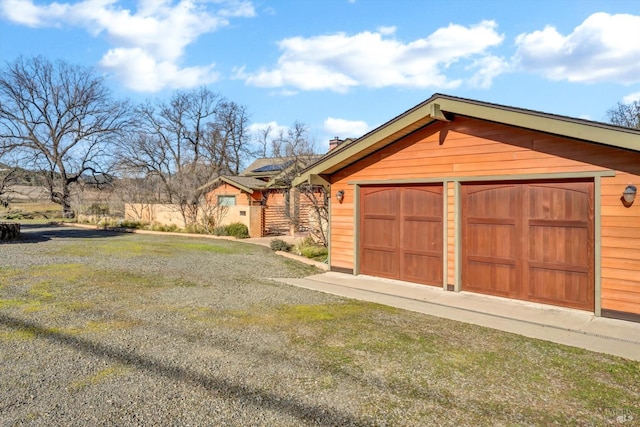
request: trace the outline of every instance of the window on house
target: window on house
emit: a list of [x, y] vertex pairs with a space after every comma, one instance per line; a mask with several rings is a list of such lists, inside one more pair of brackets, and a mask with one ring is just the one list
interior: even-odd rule
[[232, 196], [226, 195], [218, 195], [218, 205], [221, 206], [235, 206], [236, 204], [236, 200], [235, 196], [231, 195]]

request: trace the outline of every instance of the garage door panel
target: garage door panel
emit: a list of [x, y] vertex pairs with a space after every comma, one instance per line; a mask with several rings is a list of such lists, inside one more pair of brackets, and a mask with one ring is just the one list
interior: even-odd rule
[[465, 242], [466, 252], [467, 256], [481, 256], [507, 258], [514, 258], [517, 250], [517, 246], [515, 228], [515, 224], [468, 224]]
[[359, 252], [360, 250], [360, 273], [442, 286], [443, 215], [442, 185], [422, 185], [420, 186], [374, 186], [361, 188]]
[[440, 254], [442, 253], [442, 236], [443, 230], [441, 221], [405, 221], [403, 225], [403, 250], [420, 250], [435, 251]]
[[468, 190], [466, 198], [466, 213], [469, 218], [504, 219], [512, 219], [517, 216], [519, 199], [519, 194], [518, 187], [514, 185], [505, 185], [496, 187], [488, 185], [478, 185], [473, 188], [466, 187]]
[[[562, 182], [515, 182], [508, 186], [501, 184], [466, 184], [462, 186], [463, 234], [462, 289], [589, 310], [594, 308], [593, 251], [593, 182], [581, 181]], [[510, 258], [514, 268], [499, 278], [493, 269]], [[492, 283], [496, 280], [505, 280], [502, 284]]]
[[[530, 227], [529, 250], [529, 258], [530, 262], [555, 263], [577, 266], [588, 267], [590, 263], [589, 254], [585, 249], [589, 243], [589, 233], [587, 228], [541, 227]], [[571, 242], [568, 244], [558, 244], [558, 242]]]
[[402, 276], [402, 280], [430, 284], [438, 286], [442, 285], [442, 259], [440, 253], [431, 255], [420, 253], [420, 254], [405, 252], [403, 255]]
[[529, 185], [529, 218], [534, 219], [571, 220], [583, 220], [588, 217], [589, 203], [589, 193], [587, 183], [567, 183], [563, 184]]
[[471, 291], [506, 297], [510, 297], [516, 281], [516, 269], [514, 263], [484, 262], [470, 260], [466, 265], [465, 280], [463, 284], [463, 289]]
[[403, 197], [402, 204], [403, 203], [402, 213], [405, 217], [416, 216], [426, 217], [426, 216], [442, 218], [442, 186], [432, 186], [430, 187], [408, 187], [404, 189], [402, 197]]
[[368, 266], [367, 270], [362, 272], [365, 274], [393, 278], [399, 274], [399, 261], [396, 255], [395, 251], [381, 249], [365, 248], [362, 252], [362, 264]]
[[399, 235], [397, 228], [395, 219], [389, 219], [369, 218], [364, 223], [362, 230], [362, 235], [365, 240], [363, 242], [364, 246], [372, 245], [393, 248], [397, 247]]
[[363, 189], [361, 196], [362, 196], [362, 204], [365, 215], [388, 215], [397, 216], [397, 206], [399, 202], [399, 194], [391, 188], [371, 188]]
[[532, 268], [530, 271], [529, 300], [543, 303], [556, 304], [562, 300], [564, 306], [576, 308], [584, 308], [585, 302], [593, 303], [594, 295], [589, 290], [589, 275], [585, 272], [576, 272], [539, 268]]

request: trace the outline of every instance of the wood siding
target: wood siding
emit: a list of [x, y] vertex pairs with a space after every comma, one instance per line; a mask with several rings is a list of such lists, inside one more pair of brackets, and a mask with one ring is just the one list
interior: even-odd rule
[[[619, 198], [627, 184], [640, 185], [640, 153], [623, 150], [459, 116], [449, 123], [435, 123], [412, 134], [352, 165], [330, 176], [332, 196], [338, 190], [346, 191], [343, 204], [331, 203], [331, 266], [343, 269], [356, 269], [354, 243], [356, 186], [348, 183], [370, 181], [435, 179], [452, 180], [484, 176], [541, 175], [553, 173], [615, 171], [616, 177], [601, 177], [601, 305], [603, 309], [640, 314], [640, 238], [640, 198], [630, 207], [624, 207]], [[453, 284], [456, 278], [455, 261], [455, 237], [454, 220], [457, 214], [454, 209], [456, 183], [450, 182], [447, 188], [447, 243], [447, 282]]]
[[286, 197], [288, 197], [288, 193], [285, 194], [284, 191], [269, 191], [263, 217], [264, 224], [263, 229], [263, 236], [288, 234], [290, 231], [290, 221], [286, 212], [287, 208]]
[[423, 185], [421, 186], [373, 186], [363, 187], [361, 193], [360, 228], [359, 250], [362, 273], [371, 275], [403, 280], [442, 287], [442, 256], [443, 252], [442, 215], [442, 185]]
[[[227, 183], [223, 183], [216, 188], [208, 193], [207, 194], [207, 199], [210, 204], [217, 204], [217, 196], [235, 196], [237, 206], [249, 206], [251, 198], [251, 195]], [[256, 193], [259, 201], [260, 199], [259, 192], [254, 192], [254, 196]]]
[[499, 183], [465, 183], [462, 187], [462, 289], [506, 297], [594, 311], [593, 196], [593, 183], [589, 181], [536, 181], [530, 182], [504, 181]]

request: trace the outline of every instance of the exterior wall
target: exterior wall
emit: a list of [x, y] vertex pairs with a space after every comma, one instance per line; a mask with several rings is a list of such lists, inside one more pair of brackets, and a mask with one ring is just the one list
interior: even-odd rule
[[[602, 198], [601, 240], [602, 252], [602, 308], [630, 313], [640, 313], [640, 278], [638, 274], [640, 270], [640, 195], [629, 209], [623, 206], [620, 199], [622, 192], [627, 185], [640, 183], [638, 167], [640, 168], [640, 156], [625, 153], [629, 159], [623, 163], [629, 163], [628, 167], [621, 165], [615, 177], [603, 177], [601, 186]], [[631, 172], [624, 172], [620, 169], [626, 169]], [[634, 161], [636, 166], [631, 166]]]
[[185, 228], [185, 223], [179, 209], [176, 205], [164, 204], [143, 204], [125, 203], [125, 219], [138, 220], [149, 222], [156, 222], [165, 225], [170, 225], [174, 224], [180, 228]]
[[216, 205], [218, 200], [218, 195], [231, 196], [235, 196], [236, 200], [236, 205], [227, 207], [218, 224], [222, 226], [237, 222], [247, 225], [249, 231], [250, 237], [262, 237], [262, 207], [260, 203], [262, 195], [261, 191], [254, 191], [251, 195], [227, 183], [223, 183], [206, 195], [209, 204]]
[[640, 185], [640, 153], [627, 151], [463, 117], [456, 117], [454, 121], [447, 123], [435, 123], [404, 138], [331, 176], [331, 197], [339, 190], [345, 190], [344, 202], [340, 204], [331, 200], [331, 236], [330, 240], [331, 268], [338, 270], [358, 270], [355, 254], [354, 231], [357, 235], [355, 216], [357, 204], [356, 183], [393, 181], [414, 182], [433, 179], [446, 182], [447, 204], [447, 236], [446, 270], [447, 284], [456, 286], [456, 203], [458, 183], [474, 177], [514, 177], [532, 179], [543, 179], [551, 174], [582, 173], [616, 173], [613, 177], [605, 176], [598, 178], [602, 185], [596, 189], [596, 194], [600, 193], [601, 213], [601, 248], [596, 247], [596, 256], [600, 256], [602, 269], [601, 280], [601, 306], [603, 310], [640, 314], [640, 248], [640, 198], [630, 207], [623, 207], [620, 197], [627, 184]]
[[236, 196], [236, 206], [250, 206], [250, 201], [255, 199], [259, 201], [261, 196], [261, 192], [255, 192], [251, 195], [227, 183], [222, 183], [222, 184], [207, 194], [206, 198], [210, 204], [217, 204], [218, 197], [219, 195], [230, 196]]
[[290, 221], [286, 213], [286, 203], [284, 191], [279, 191], [275, 190], [269, 192], [269, 193], [264, 211], [264, 224], [263, 235], [277, 235], [288, 234], [290, 231]]
[[[125, 204], [125, 219], [139, 220], [167, 225], [175, 224], [178, 228], [184, 228], [185, 225], [181, 215], [176, 205], [144, 204]], [[221, 226], [237, 222], [247, 225], [249, 231], [250, 237], [261, 237], [261, 206], [228, 206], [225, 210], [220, 212], [218, 220]]]

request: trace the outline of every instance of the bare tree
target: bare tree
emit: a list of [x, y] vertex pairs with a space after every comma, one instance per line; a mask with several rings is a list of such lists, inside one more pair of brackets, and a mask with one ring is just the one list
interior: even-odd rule
[[11, 192], [11, 187], [15, 184], [16, 180], [16, 175], [17, 169], [5, 166], [0, 163], [0, 206], [7, 208], [11, 200], [10, 196]]
[[288, 204], [284, 210], [290, 224], [296, 229], [303, 223], [307, 225], [314, 240], [323, 244], [327, 245], [328, 204], [326, 190], [321, 186], [300, 185], [296, 188], [291, 188], [291, 183], [301, 170], [308, 166], [320, 157], [316, 149], [316, 145], [310, 136], [308, 126], [297, 121], [287, 131], [281, 130], [276, 136], [269, 140], [269, 130], [261, 133], [259, 142], [265, 146], [268, 140], [271, 146], [271, 154], [275, 157], [282, 157], [288, 159], [288, 165], [279, 176], [275, 178], [275, 187], [281, 188], [288, 200]]
[[162, 193], [158, 194], [156, 202], [176, 205], [186, 225], [194, 225], [202, 216], [202, 210], [206, 201], [204, 197], [204, 185], [220, 174], [238, 172], [241, 160], [240, 156], [248, 143], [246, 135], [248, 118], [245, 108], [225, 100], [220, 95], [205, 88], [176, 92], [169, 102], [146, 103], [137, 108], [138, 127], [121, 145], [118, 154], [120, 167], [139, 177], [155, 178], [162, 183]]
[[256, 143], [258, 147], [252, 154], [260, 158], [265, 158], [268, 156], [269, 150], [271, 143], [272, 138], [271, 136], [273, 129], [270, 124], [268, 126], [257, 131]]
[[99, 174], [103, 172], [111, 154], [111, 147], [115, 139], [128, 123], [128, 110], [127, 103], [112, 100], [102, 78], [95, 75], [92, 69], [72, 65], [63, 61], [53, 63], [42, 57], [20, 58], [4, 67], [0, 72], [0, 140], [5, 148], [19, 151], [33, 168], [42, 171], [45, 175], [51, 201], [61, 205], [65, 217], [72, 217], [71, 186], [85, 174]]
[[621, 126], [632, 128], [640, 129], [640, 101], [634, 101], [630, 103], [619, 103], [613, 108], [607, 111], [607, 115], [610, 123]]
[[240, 171], [243, 161], [250, 155], [250, 135], [248, 131], [249, 116], [245, 107], [232, 102], [222, 102], [216, 116], [216, 120], [209, 125], [209, 134], [207, 150], [211, 159], [218, 159], [220, 169], [226, 169], [233, 175], [237, 175]]

